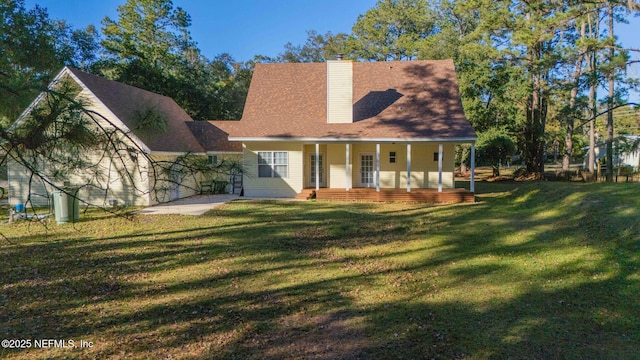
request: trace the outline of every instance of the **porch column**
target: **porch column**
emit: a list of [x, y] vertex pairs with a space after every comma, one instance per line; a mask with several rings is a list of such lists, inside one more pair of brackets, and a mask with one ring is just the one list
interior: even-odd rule
[[319, 143], [315, 143], [315, 180], [316, 190], [319, 190], [320, 185], [319, 180], [320, 182], [319, 162]]
[[411, 143], [407, 144], [407, 192], [411, 192]]
[[475, 142], [471, 144], [471, 163], [470, 165], [471, 167], [470, 172], [471, 170], [470, 181], [470, 190], [471, 192], [475, 192]]
[[378, 142], [376, 145], [376, 166], [375, 177], [376, 191], [379, 192], [380, 190], [380, 145]]
[[345, 170], [345, 174], [346, 178], [345, 179], [345, 183], [346, 191], [349, 191], [351, 187], [351, 182], [350, 161], [350, 144], [346, 143], [348, 144], [345, 144], [346, 153]]
[[439, 144], [438, 157], [438, 192], [442, 192], [443, 174], [443, 144], [441, 143]]

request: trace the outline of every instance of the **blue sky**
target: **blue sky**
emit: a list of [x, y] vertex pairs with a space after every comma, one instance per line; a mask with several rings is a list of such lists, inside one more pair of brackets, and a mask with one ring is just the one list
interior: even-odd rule
[[[332, 33], [349, 32], [359, 16], [374, 6], [377, 0], [173, 0], [174, 6], [183, 8], [192, 18], [191, 34], [203, 54], [209, 58], [225, 52], [230, 54], [237, 60], [242, 61], [251, 60], [255, 54], [274, 56], [283, 52], [285, 43], [301, 44], [307, 39], [307, 30], [315, 30], [323, 34], [330, 30]], [[36, 4], [48, 9], [49, 17], [65, 20], [77, 29], [92, 24], [101, 29], [101, 20], [106, 16], [117, 20], [117, 7], [125, 3], [125, 0], [25, 0], [26, 7], [31, 8]]]
[[[225, 52], [231, 54], [235, 60], [244, 61], [252, 59], [254, 55], [276, 56], [284, 50], [284, 45], [288, 42], [298, 45], [306, 40], [308, 30], [315, 30], [323, 34], [329, 31], [336, 33], [350, 31], [358, 16], [374, 6], [377, 0], [173, 0], [174, 6], [184, 8], [192, 17], [191, 35], [204, 55], [209, 58]], [[25, 0], [26, 7], [31, 8], [36, 4], [47, 8], [51, 18], [67, 20], [73, 27], [80, 28], [92, 24], [99, 28], [105, 15], [117, 20], [117, 7], [126, 0]], [[617, 30], [620, 41], [625, 47], [640, 49], [640, 17], [631, 18], [631, 23], [618, 25]], [[640, 78], [640, 64], [636, 64], [629, 71], [629, 75]], [[640, 93], [635, 93], [630, 100], [640, 103]], [[640, 59], [640, 54], [634, 52], [633, 59]]]

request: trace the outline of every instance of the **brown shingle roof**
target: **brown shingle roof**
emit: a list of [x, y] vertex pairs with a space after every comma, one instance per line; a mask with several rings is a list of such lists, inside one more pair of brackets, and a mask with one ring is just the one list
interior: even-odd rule
[[[186, 123], [203, 148], [207, 151], [234, 152], [242, 152], [242, 142], [231, 142], [227, 139], [229, 134], [219, 128], [222, 127], [227, 123], [232, 122], [238, 122], [236, 121], [191, 121]], [[219, 127], [215, 125], [222, 123]]]
[[[152, 151], [173, 152], [190, 152], [201, 153], [205, 151], [187, 126], [185, 122], [193, 122], [189, 115], [171, 98], [121, 83], [86, 73], [76, 69], [67, 68], [74, 75], [115, 115]], [[141, 113], [152, 109], [158, 112], [166, 122], [166, 131], [142, 131], [136, 124], [136, 120]]]
[[232, 138], [252, 138], [375, 139], [476, 139], [476, 134], [464, 114], [459, 93], [453, 62], [449, 60], [439, 61], [374, 62], [353, 62], [353, 112], [354, 122], [349, 124], [327, 124], [327, 98], [326, 63], [314, 63], [256, 64], [242, 120], [222, 125]]

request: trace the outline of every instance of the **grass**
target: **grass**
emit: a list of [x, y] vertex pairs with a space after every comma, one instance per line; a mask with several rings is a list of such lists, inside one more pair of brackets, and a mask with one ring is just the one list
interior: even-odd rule
[[0, 357], [20, 359], [45, 358], [299, 359], [508, 359], [637, 359], [640, 332], [640, 186], [634, 184], [508, 183], [477, 183], [478, 203], [430, 207], [413, 204], [388, 204], [300, 202], [234, 202], [200, 217], [178, 216], [140, 216], [130, 221], [91, 211], [79, 224], [41, 226], [18, 223], [0, 227], [7, 240], [0, 240], [0, 339], [59, 339], [92, 342], [91, 348], [0, 349]]

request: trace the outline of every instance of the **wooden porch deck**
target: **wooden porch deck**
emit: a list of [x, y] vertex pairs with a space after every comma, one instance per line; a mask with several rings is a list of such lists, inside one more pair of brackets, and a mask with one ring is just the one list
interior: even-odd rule
[[311, 189], [304, 189], [296, 198], [309, 199], [315, 195], [316, 200], [335, 200], [358, 201], [389, 202], [395, 201], [402, 202], [452, 203], [475, 202], [475, 194], [465, 189], [443, 189], [442, 193], [434, 189], [412, 189], [410, 193], [403, 189], [382, 189], [378, 192], [372, 188], [353, 188], [348, 191], [346, 189], [320, 188], [319, 190]]

